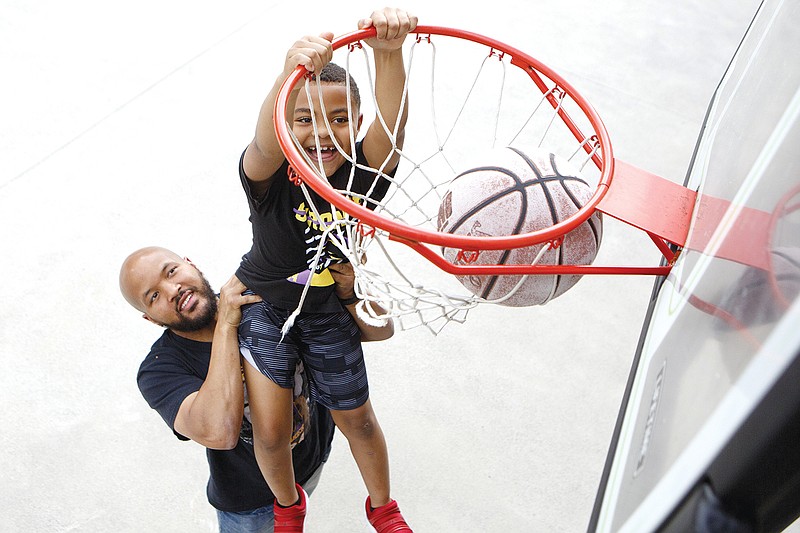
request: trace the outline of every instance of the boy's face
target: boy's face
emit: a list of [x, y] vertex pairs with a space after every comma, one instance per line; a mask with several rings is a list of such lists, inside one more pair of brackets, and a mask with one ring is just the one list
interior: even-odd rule
[[[301, 89], [296, 100], [292, 130], [310, 158], [315, 164], [321, 158], [326, 177], [329, 177], [347, 160], [336, 148], [331, 137], [335, 138], [337, 144], [350, 156], [351, 148], [350, 136], [356, 137], [362, 121], [359, 109], [352, 103], [352, 116], [358, 118], [353, 122], [348, 119], [348, 98], [346, 85], [322, 83], [322, 92], [330, 132], [326, 126], [319, 101], [318, 89], [316, 84], [309, 85], [313, 104], [309, 105], [305, 89]], [[321, 152], [317, 152], [317, 143], [312, 122], [312, 108], [319, 135], [319, 145]]]

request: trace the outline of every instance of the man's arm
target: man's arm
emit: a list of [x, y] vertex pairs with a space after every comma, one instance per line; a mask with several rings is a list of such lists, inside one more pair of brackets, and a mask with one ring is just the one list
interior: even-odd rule
[[[384, 319], [382, 324], [378, 325], [369, 324], [363, 320], [357, 311], [358, 300], [343, 305], [354, 319], [361, 332], [361, 340], [364, 342], [386, 340], [394, 335], [394, 324], [391, 318]], [[328, 267], [336, 284], [335, 289], [338, 298], [343, 301], [351, 301], [356, 297], [354, 287], [355, 277], [352, 263], [337, 263]], [[369, 305], [376, 315], [382, 315], [387, 312], [381, 305], [373, 301], [367, 301], [364, 305]]]
[[[396, 146], [401, 149], [404, 142], [405, 128], [408, 112], [408, 100], [400, 114], [405, 82], [405, 71], [402, 46], [407, 34], [417, 27], [417, 17], [400, 9], [387, 8], [373, 12], [370, 18], [359, 21], [358, 26], [360, 30], [375, 26], [376, 38], [365, 41], [373, 50], [376, 71], [375, 86], [375, 95], [380, 112], [390, 132], [394, 132], [399, 120], [399, 126], [396, 138]], [[363, 142], [363, 150], [369, 165], [377, 169], [393, 150], [393, 143], [377, 116], [374, 122], [370, 125]], [[385, 167], [387, 171], [395, 169], [399, 161], [399, 155], [395, 152]]]
[[174, 424], [175, 431], [209, 448], [216, 449], [232, 449], [237, 445], [243, 414], [244, 399], [240, 356], [237, 331], [241, 316], [241, 306], [259, 301], [260, 297], [253, 295], [241, 295], [246, 288], [234, 275], [221, 289], [216, 323], [207, 377], [198, 391], [186, 397], [179, 408]]
[[[331, 42], [334, 34], [326, 32], [317, 37], [307, 36], [297, 41], [287, 52], [283, 69], [263, 102], [258, 116], [255, 135], [244, 155], [243, 166], [245, 174], [252, 182], [255, 196], [262, 196], [269, 187], [271, 178], [284, 162], [285, 158], [277, 139], [274, 124], [274, 107], [280, 87], [297, 66], [301, 65], [311, 72], [319, 72], [331, 59], [333, 52]], [[299, 83], [294, 88], [289, 98], [288, 109], [294, 109], [294, 102], [301, 87]]]

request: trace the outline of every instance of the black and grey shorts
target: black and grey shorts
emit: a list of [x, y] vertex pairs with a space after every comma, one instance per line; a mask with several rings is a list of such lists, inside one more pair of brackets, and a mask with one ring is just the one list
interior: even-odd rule
[[335, 313], [300, 313], [288, 333], [281, 341], [281, 330], [291, 312], [263, 302], [243, 307], [243, 315], [239, 330], [239, 344], [245, 359], [282, 388], [293, 388], [295, 371], [298, 360], [302, 360], [309, 383], [311, 399], [332, 410], [352, 410], [364, 404], [369, 396], [367, 375], [358, 327], [351, 315], [346, 311]]

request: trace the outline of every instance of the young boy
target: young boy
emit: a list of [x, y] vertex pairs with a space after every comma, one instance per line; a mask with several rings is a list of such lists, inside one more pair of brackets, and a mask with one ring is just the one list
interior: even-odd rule
[[[350, 151], [351, 141], [361, 126], [360, 104], [353, 81], [348, 95], [346, 71], [331, 63], [333, 33], [301, 38], [287, 52], [283, 71], [262, 105], [253, 139], [240, 160], [240, 177], [248, 197], [253, 228], [253, 246], [243, 259], [236, 276], [248, 287], [263, 298], [263, 302], [245, 309], [239, 332], [242, 352], [251, 365], [245, 365], [254, 430], [256, 455], [261, 471], [275, 496], [275, 531], [302, 531], [306, 502], [302, 488], [294, 480], [290, 447], [292, 386], [295, 366], [301, 358], [310, 379], [312, 398], [331, 410], [334, 421], [347, 439], [368, 491], [366, 509], [369, 520], [378, 532], [410, 531], [390, 493], [388, 455], [385, 440], [369, 399], [367, 377], [358, 329], [346, 307], [356, 305], [355, 295], [336, 295], [332, 276], [338, 274], [345, 259], [333, 246], [328, 246], [319, 262], [314, 261], [322, 230], [310, 214], [302, 191], [287, 179], [288, 164], [279, 146], [274, 129], [273, 111], [277, 93], [284, 80], [300, 64], [314, 75], [310, 103], [301, 83], [292, 92], [288, 109], [294, 109], [292, 131], [314, 162], [321, 162], [326, 176], [336, 188], [344, 188], [350, 177], [351, 163], [337, 151], [331, 137], [344, 149]], [[401, 47], [407, 34], [416, 27], [417, 18], [401, 10], [386, 8], [358, 22], [359, 29], [375, 27], [376, 37], [367, 41], [375, 59], [375, 93], [378, 106], [390, 132], [400, 122], [394, 144], [378, 120], [372, 123], [354, 153], [358, 163], [393, 174], [400, 158], [392, 148], [402, 146], [405, 115], [400, 116], [405, 74]], [[376, 179], [376, 175], [356, 167], [353, 189], [366, 194]], [[312, 279], [300, 313], [284, 337], [281, 331], [292, 310], [297, 307], [309, 275]], [[387, 191], [388, 182], [381, 180], [371, 194], [378, 199]], [[321, 88], [328, 125], [321, 115], [317, 83]], [[330, 204], [311, 192], [316, 208], [329, 208]], [[320, 135], [317, 142], [312, 124], [312, 112]], [[353, 111], [348, 115], [348, 97]]]

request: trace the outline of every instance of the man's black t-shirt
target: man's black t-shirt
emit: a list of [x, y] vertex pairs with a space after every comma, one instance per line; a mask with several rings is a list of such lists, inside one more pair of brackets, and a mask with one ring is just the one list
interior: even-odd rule
[[[327, 243], [318, 263], [314, 263], [322, 233], [329, 222], [343, 218], [344, 214], [308, 187], [306, 187], [320, 217], [315, 214], [301, 188], [288, 179], [289, 162], [285, 162], [272, 177], [270, 186], [263, 198], [255, 198], [250, 183], [243, 170], [243, 153], [239, 168], [242, 185], [247, 195], [253, 232], [252, 249], [244, 256], [236, 275], [249, 288], [276, 307], [292, 310], [297, 307], [308, 277], [312, 277], [308, 293], [304, 301], [304, 310], [316, 312], [340, 312], [342, 308], [335, 296], [333, 279], [328, 270], [329, 264], [346, 262], [347, 258], [331, 242]], [[356, 168], [351, 179], [351, 163], [344, 163], [328, 180], [334, 189], [352, 191], [378, 201], [384, 197], [390, 185], [389, 180], [363, 168], [367, 166], [361, 142], [356, 144]], [[368, 202], [366, 206], [372, 208], [375, 204]], [[385, 174], [393, 176], [394, 170]]]
[[[140, 366], [137, 378], [140, 391], [151, 407], [157, 411], [179, 439], [189, 440], [174, 430], [174, 424], [180, 405], [187, 396], [199, 390], [207, 375], [211, 352], [211, 343], [194, 341], [178, 336], [168, 330], [153, 345], [150, 352]], [[232, 450], [206, 450], [210, 473], [207, 489], [208, 501], [217, 509], [230, 512], [246, 511], [272, 504], [274, 498], [260, 471], [255, 458], [252, 442], [252, 429], [246, 408], [238, 445]], [[328, 457], [335, 428], [328, 410], [311, 402], [309, 422], [304, 438], [293, 449], [293, 458], [296, 480], [302, 485]]]

